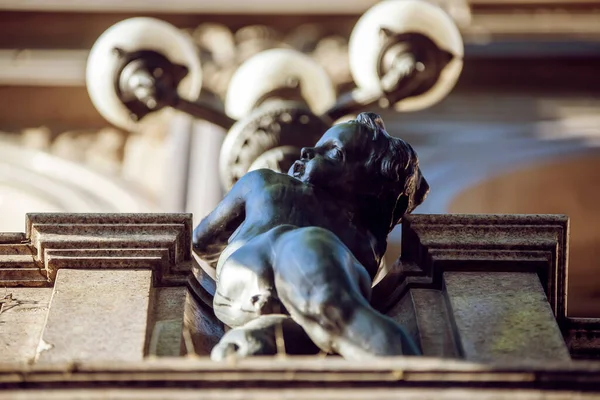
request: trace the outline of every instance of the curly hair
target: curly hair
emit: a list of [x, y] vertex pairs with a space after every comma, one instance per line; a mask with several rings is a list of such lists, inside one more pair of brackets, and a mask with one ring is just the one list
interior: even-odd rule
[[401, 214], [409, 213], [424, 200], [429, 190], [429, 186], [421, 174], [417, 155], [413, 148], [404, 140], [389, 135], [386, 130], [382, 118], [377, 114], [370, 112], [364, 112], [357, 115], [356, 122], [368, 129], [374, 150], [367, 164], [368, 171], [373, 172], [392, 184], [399, 184], [396, 190], [400, 190], [398, 201], [403, 202]]

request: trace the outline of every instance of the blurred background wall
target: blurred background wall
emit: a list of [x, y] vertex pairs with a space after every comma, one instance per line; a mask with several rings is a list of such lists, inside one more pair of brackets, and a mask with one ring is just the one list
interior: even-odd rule
[[[111, 126], [94, 109], [85, 89], [85, 65], [87, 53], [100, 34], [116, 22], [134, 16], [153, 16], [169, 22], [191, 34], [198, 46], [204, 74], [203, 89], [222, 99], [231, 75], [242, 61], [266, 47], [292, 47], [309, 54], [325, 67], [340, 91], [351, 86], [346, 49], [349, 35], [358, 17], [377, 1], [343, 0], [289, 2], [269, 0], [153, 1], [48, 0], [44, 1], [0, 0], [0, 231], [22, 230], [25, 212], [55, 211], [76, 212], [193, 212], [196, 224], [222, 197], [215, 158], [225, 134], [221, 128], [174, 113], [163, 115], [141, 132], [127, 132]], [[433, 190], [418, 213], [563, 213], [571, 216], [571, 247], [569, 271], [569, 313], [574, 316], [600, 316], [599, 205], [600, 124], [600, 2], [591, 0], [571, 1], [545, 0], [436, 0], [456, 21], [466, 43], [464, 69], [455, 90], [442, 102], [426, 110], [413, 113], [397, 113], [381, 110], [389, 132], [413, 144], [420, 156], [422, 169]], [[392, 234], [389, 260], [398, 255], [399, 231]]]

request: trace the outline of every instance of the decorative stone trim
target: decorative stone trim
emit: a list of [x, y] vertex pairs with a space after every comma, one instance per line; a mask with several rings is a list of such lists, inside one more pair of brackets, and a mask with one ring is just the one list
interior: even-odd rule
[[372, 302], [378, 309], [386, 311], [402, 297], [409, 288], [423, 288], [442, 289], [442, 273], [451, 271], [494, 272], [536, 272], [547, 296], [559, 324], [566, 319], [566, 294], [569, 223], [568, 217], [559, 215], [436, 215], [415, 214], [406, 217], [402, 226], [402, 254], [389, 273], [375, 288]]
[[338, 358], [320, 358], [291, 357], [280, 359], [258, 357], [236, 363], [216, 363], [206, 359], [181, 358], [139, 362], [62, 364], [0, 367], [0, 380], [5, 391], [18, 391], [19, 398], [39, 398], [41, 394], [55, 393], [61, 398], [75, 398], [84, 389], [88, 389], [87, 396], [113, 393], [116, 389], [123, 398], [145, 398], [154, 397], [177, 398], [191, 398], [189, 391], [193, 389], [196, 397], [222, 398], [227, 397], [259, 399], [287, 397], [291, 398], [382, 399], [410, 397], [415, 398], [503, 398], [507, 397], [526, 398], [595, 398], [600, 391], [600, 365], [591, 362], [531, 364], [523, 363], [511, 366], [498, 365], [494, 366], [450, 360], [405, 357], [370, 360], [354, 363]]
[[0, 285], [6, 287], [22, 286], [27, 287], [52, 286], [58, 270], [63, 268], [80, 269], [152, 269], [154, 285], [184, 285], [192, 263], [191, 252], [192, 214], [49, 214], [27, 214], [25, 234], [6, 234], [0, 237]]

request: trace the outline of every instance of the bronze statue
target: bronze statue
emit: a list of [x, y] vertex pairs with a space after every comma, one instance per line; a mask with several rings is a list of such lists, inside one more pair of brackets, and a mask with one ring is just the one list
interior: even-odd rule
[[213, 212], [194, 229], [193, 244], [198, 255], [216, 268], [217, 284], [213, 305], [216, 316], [231, 328], [212, 351], [211, 358], [218, 360], [230, 356], [240, 357], [277, 353], [276, 328], [282, 328], [286, 352], [293, 354], [318, 352], [311, 342], [323, 351], [352, 359], [376, 356], [415, 355], [420, 351], [400, 325], [372, 308], [369, 303], [372, 283], [386, 249], [388, 233], [424, 200], [429, 188], [419, 169], [417, 155], [408, 143], [387, 134], [381, 117], [372, 113], [361, 113], [356, 120], [335, 125], [327, 131], [313, 148], [302, 148], [301, 159], [294, 163], [287, 175], [264, 169], [249, 172], [240, 179]]

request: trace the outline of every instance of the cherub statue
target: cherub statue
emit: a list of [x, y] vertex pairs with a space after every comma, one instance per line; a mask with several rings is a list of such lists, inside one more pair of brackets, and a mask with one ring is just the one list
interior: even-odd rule
[[324, 352], [339, 354], [348, 360], [368, 357], [419, 354], [418, 348], [399, 324], [369, 305], [372, 283], [386, 249], [388, 233], [424, 200], [429, 188], [419, 169], [417, 155], [409, 144], [388, 134], [380, 117], [372, 113], [361, 113], [355, 120], [335, 125], [326, 132], [314, 147], [301, 149], [301, 159], [294, 163], [287, 175], [269, 170], [253, 170], [242, 177], [214, 210], [194, 229], [193, 246], [199, 256], [216, 268], [216, 292], [213, 305], [216, 316], [231, 328], [212, 351], [211, 357], [217, 361], [229, 356], [242, 357], [258, 354], [274, 354], [277, 350], [274, 336], [275, 326], [283, 327], [286, 351], [290, 353], [308, 352], [311, 342]]

